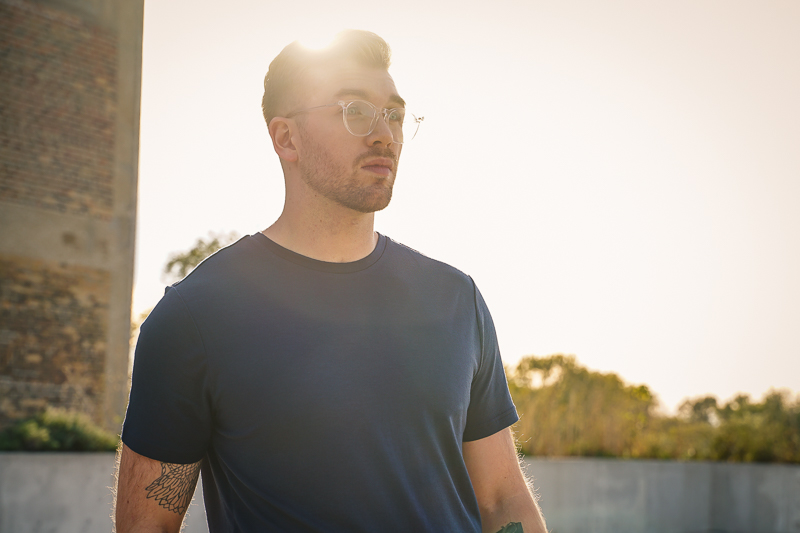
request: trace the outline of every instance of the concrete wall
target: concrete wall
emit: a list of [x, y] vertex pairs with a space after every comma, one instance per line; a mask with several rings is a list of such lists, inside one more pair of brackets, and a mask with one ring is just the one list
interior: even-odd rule
[[527, 469], [541, 497], [540, 502], [550, 529], [556, 533], [702, 533], [800, 533], [800, 465], [778, 465], [636, 460], [590, 459], [526, 459]]
[[[800, 533], [800, 466], [709, 463], [686, 463], [641, 460], [629, 461], [594, 459], [527, 459], [528, 473], [533, 476], [549, 528], [554, 533]], [[0, 453], [0, 533], [107, 533], [110, 529], [114, 458], [113, 453]], [[207, 533], [201, 491], [199, 487], [186, 522], [185, 533]]]
[[[112, 530], [111, 514], [113, 497], [115, 453], [44, 453], [0, 452], [0, 533], [107, 533]], [[202, 502], [202, 489], [199, 485], [195, 495], [195, 502], [190, 507], [184, 533], [208, 533]]]
[[143, 0], [0, 0], [0, 247], [0, 429], [16, 419], [34, 415], [49, 405], [82, 411], [110, 429], [118, 431], [126, 401], [138, 160], [139, 114], [142, 47]]

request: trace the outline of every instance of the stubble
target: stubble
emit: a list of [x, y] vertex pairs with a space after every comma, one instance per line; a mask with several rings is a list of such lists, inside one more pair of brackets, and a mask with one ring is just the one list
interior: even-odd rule
[[[300, 167], [302, 180], [316, 193], [345, 207], [361, 213], [370, 213], [382, 210], [390, 203], [398, 163], [397, 156], [387, 147], [373, 147], [356, 159], [351, 168], [339, 164], [328, 149], [315, 141], [301, 128], [299, 134], [307, 153]], [[371, 158], [389, 158], [394, 162], [392, 175], [386, 177], [366, 176], [359, 176], [361, 162]]]

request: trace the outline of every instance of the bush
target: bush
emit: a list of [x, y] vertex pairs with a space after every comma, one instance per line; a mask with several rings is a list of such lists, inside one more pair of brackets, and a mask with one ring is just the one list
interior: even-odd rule
[[630, 386], [615, 374], [592, 371], [580, 365], [573, 356], [555, 355], [549, 357], [524, 357], [513, 369], [507, 369], [510, 392], [520, 414], [520, 420], [515, 426], [522, 453], [539, 456], [594, 456], [716, 461], [800, 463], [800, 400], [787, 391], [770, 391], [761, 402], [754, 402], [746, 395], [741, 394], [721, 406], [713, 395], [686, 400], [675, 417], [658, 412], [656, 398], [646, 386]]
[[544, 358], [526, 357], [509, 374], [510, 391], [522, 417], [515, 428], [522, 441], [521, 448], [524, 454], [544, 456], [630, 457], [634, 455], [638, 436], [652, 419], [652, 412], [656, 403], [652, 394], [646, 386], [629, 386], [613, 373], [604, 374], [591, 371], [580, 365], [573, 356], [556, 355]]
[[0, 450], [9, 451], [112, 451], [116, 450], [119, 438], [95, 425], [85, 414], [58, 409], [49, 409], [32, 418], [20, 420], [0, 433]]

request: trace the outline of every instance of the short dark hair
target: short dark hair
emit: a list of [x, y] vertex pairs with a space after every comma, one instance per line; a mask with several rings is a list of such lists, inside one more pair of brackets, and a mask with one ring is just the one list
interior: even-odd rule
[[312, 68], [339, 60], [353, 60], [360, 66], [388, 70], [390, 65], [391, 51], [387, 43], [379, 36], [371, 32], [351, 29], [338, 33], [329, 46], [318, 50], [308, 48], [295, 41], [286, 46], [271, 63], [264, 80], [264, 93], [262, 99], [262, 112], [268, 126], [272, 118], [279, 116], [280, 108], [287, 100], [287, 96], [300, 90], [306, 79], [306, 73]]

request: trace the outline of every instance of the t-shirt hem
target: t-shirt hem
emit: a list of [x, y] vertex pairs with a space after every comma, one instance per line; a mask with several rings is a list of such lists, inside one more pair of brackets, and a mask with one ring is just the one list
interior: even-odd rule
[[464, 434], [463, 441], [468, 442], [478, 440], [492, 435], [512, 425], [518, 421], [519, 417], [515, 407], [511, 407], [493, 419], [488, 423], [473, 431]]
[[187, 459], [190, 456], [155, 446], [148, 442], [137, 441], [137, 439], [129, 434], [125, 435], [124, 429], [121, 438], [122, 442], [130, 449], [138, 454], [153, 460], [166, 463], [177, 464], [193, 464], [202, 460], [203, 456], [197, 458]]

